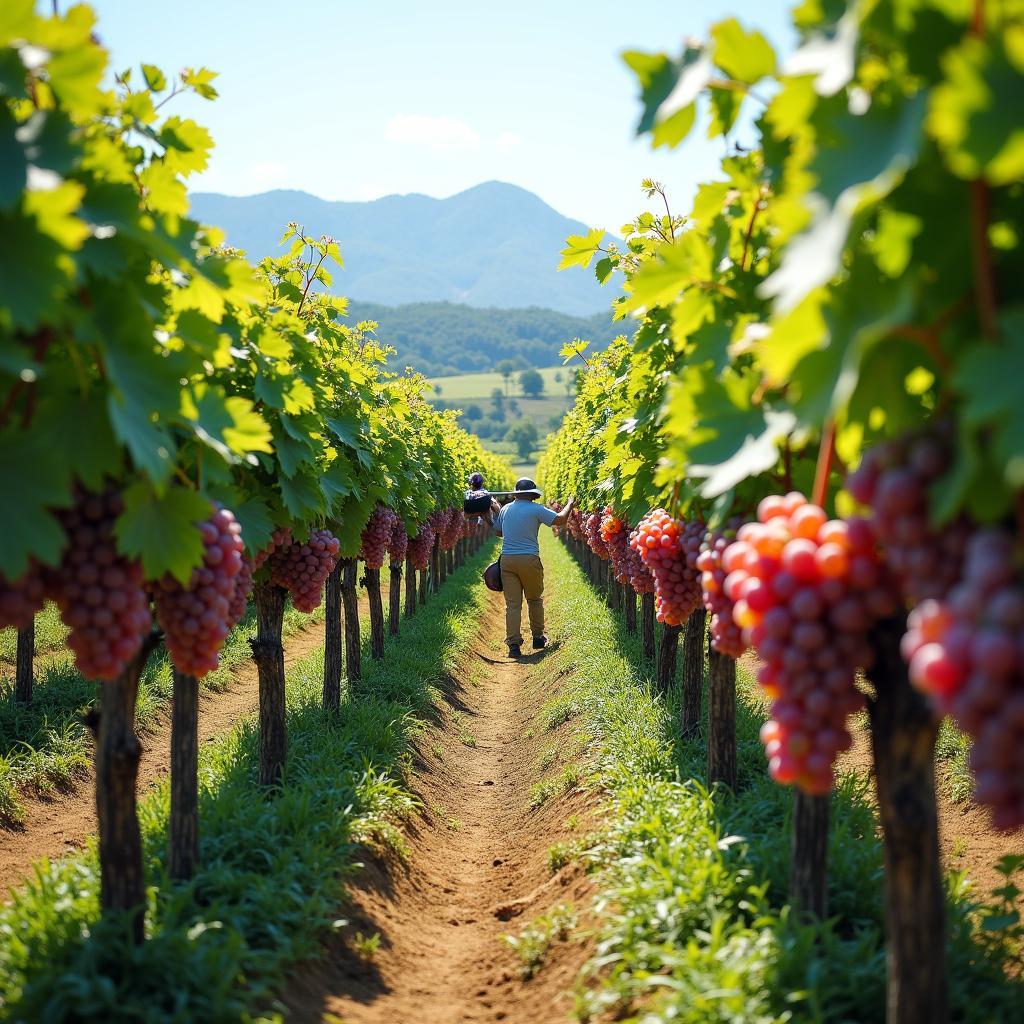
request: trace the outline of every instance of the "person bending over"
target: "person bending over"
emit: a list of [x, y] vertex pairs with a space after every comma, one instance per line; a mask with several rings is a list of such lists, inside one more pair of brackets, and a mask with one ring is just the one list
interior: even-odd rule
[[520, 478], [515, 485], [516, 497], [500, 509], [495, 501], [491, 506], [497, 514], [493, 528], [502, 539], [500, 562], [502, 584], [506, 607], [506, 640], [511, 658], [520, 658], [523, 639], [521, 632], [522, 602], [524, 595], [527, 601], [533, 649], [538, 650], [546, 646], [543, 598], [544, 572], [539, 553], [538, 536], [539, 526], [560, 527], [565, 525], [573, 505], [571, 496], [560, 513], [537, 502], [541, 495], [532, 479]]

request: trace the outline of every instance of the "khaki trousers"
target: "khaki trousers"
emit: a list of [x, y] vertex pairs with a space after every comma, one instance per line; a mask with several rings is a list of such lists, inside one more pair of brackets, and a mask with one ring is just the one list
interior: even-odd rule
[[527, 600], [530, 625], [533, 636], [540, 637], [544, 632], [544, 610], [543, 606], [544, 570], [539, 555], [502, 555], [500, 559], [501, 575], [506, 608], [506, 631], [508, 644], [520, 645], [523, 641], [521, 632], [522, 602], [524, 594]]

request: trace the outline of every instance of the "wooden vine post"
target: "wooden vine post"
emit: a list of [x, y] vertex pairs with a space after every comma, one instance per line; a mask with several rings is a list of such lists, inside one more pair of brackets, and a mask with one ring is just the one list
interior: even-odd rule
[[435, 594], [438, 592], [440, 583], [440, 566], [441, 562], [440, 553], [440, 542], [439, 538], [435, 537], [431, 555], [429, 579], [431, 593]]
[[681, 627], [673, 625], [664, 625], [658, 652], [656, 678], [657, 688], [661, 693], [666, 694], [670, 691], [674, 684], [676, 675], [678, 644]]
[[34, 666], [35, 622], [33, 618], [29, 625], [17, 632], [16, 649], [16, 664], [14, 698], [17, 703], [30, 704], [33, 698]]
[[357, 560], [353, 558], [346, 558], [342, 560], [342, 584], [341, 591], [344, 615], [345, 657], [346, 676], [351, 690], [354, 684], [361, 679], [361, 639], [359, 618], [357, 584]]
[[904, 629], [899, 618], [880, 623], [871, 636], [876, 663], [867, 674], [876, 691], [868, 704], [879, 811], [883, 834], [887, 944], [887, 1024], [908, 1024], [919, 1021], [940, 1024], [948, 1020], [945, 905], [938, 837], [938, 825], [934, 778], [934, 751], [939, 722], [923, 695], [912, 687], [898, 646]]
[[340, 706], [340, 693], [343, 662], [341, 578], [342, 565], [340, 560], [327, 578], [325, 590], [325, 649], [324, 658], [323, 707], [329, 711], [337, 711]]
[[405, 564], [405, 596], [404, 611], [407, 618], [415, 615], [417, 606], [417, 595], [416, 591], [417, 579], [416, 571], [412, 563], [411, 559], [407, 558]]
[[367, 591], [368, 597], [371, 632], [371, 657], [376, 660], [383, 658], [385, 645], [385, 624], [381, 590], [380, 569], [366, 567], [364, 571], [363, 583]]
[[827, 862], [830, 796], [812, 796], [794, 788], [792, 810], [792, 828], [790, 885], [789, 894], [791, 903], [801, 913], [823, 921], [827, 915]]
[[116, 679], [100, 684], [100, 707], [89, 714], [87, 721], [96, 741], [96, 798], [101, 876], [101, 906], [104, 914], [112, 916], [127, 915], [132, 941], [140, 945], [144, 938], [145, 890], [141, 835], [137, 810], [137, 779], [141, 748], [134, 726], [139, 681], [149, 655], [159, 642], [159, 634], [154, 632], [147, 637], [138, 653]]
[[624, 609], [626, 630], [630, 634], [636, 634], [637, 630], [637, 596], [635, 591], [631, 585], [628, 583], [622, 587], [622, 601]]
[[704, 675], [704, 662], [706, 610], [701, 603], [687, 619], [683, 641], [683, 656], [682, 675], [683, 691], [681, 733], [684, 738], [692, 738], [699, 734], [701, 724]]
[[651, 593], [644, 593], [641, 598], [641, 618], [642, 650], [644, 659], [650, 663], [654, 662], [656, 654], [656, 608], [655, 595]]
[[609, 567], [607, 570], [608, 583], [607, 596], [607, 605], [611, 610], [616, 611], [621, 607], [622, 601], [622, 587], [615, 578]]
[[192, 878], [199, 863], [198, 794], [198, 699], [199, 685], [196, 677], [182, 673], [175, 669], [173, 673], [173, 693], [170, 778], [169, 871], [171, 878], [182, 881]]
[[429, 569], [423, 569], [419, 574], [419, 587], [418, 602], [420, 607], [424, 607], [427, 602], [428, 588], [429, 584], [428, 575]]
[[286, 721], [284, 655], [282, 640], [283, 621], [286, 590], [263, 579], [255, 584], [253, 595], [257, 616], [257, 634], [250, 642], [258, 673], [259, 685], [259, 782], [263, 787], [278, 786], [282, 779], [287, 746]]
[[401, 610], [402, 606], [402, 581], [403, 573], [401, 563], [390, 562], [388, 627], [390, 635], [395, 636], [399, 635]]
[[708, 786], [722, 783], [735, 791], [737, 783], [736, 709], [736, 667], [733, 659], [709, 647], [708, 657], [709, 671], [707, 760]]

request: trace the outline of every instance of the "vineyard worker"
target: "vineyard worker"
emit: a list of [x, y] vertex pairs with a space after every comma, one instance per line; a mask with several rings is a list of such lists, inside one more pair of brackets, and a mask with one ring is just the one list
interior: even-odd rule
[[538, 650], [546, 646], [543, 600], [544, 571], [539, 553], [538, 536], [539, 526], [563, 527], [574, 504], [571, 497], [559, 513], [536, 502], [542, 495], [530, 478], [520, 478], [515, 485], [516, 497], [499, 510], [496, 501], [492, 507], [497, 514], [494, 531], [503, 539], [500, 559], [501, 577], [506, 606], [506, 632], [510, 658], [520, 657], [523, 640], [521, 632], [522, 602], [524, 594], [527, 600], [533, 649]]

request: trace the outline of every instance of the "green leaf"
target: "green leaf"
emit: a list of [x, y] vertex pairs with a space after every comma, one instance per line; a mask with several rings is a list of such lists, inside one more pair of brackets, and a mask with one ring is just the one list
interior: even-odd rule
[[142, 63], [141, 69], [148, 88], [154, 92], [159, 92], [164, 90], [167, 85], [167, 80], [165, 75], [162, 70], [154, 65]]
[[575, 266], [587, 268], [594, 256], [599, 251], [605, 230], [598, 228], [589, 230], [585, 235], [569, 236], [566, 241], [566, 248], [560, 251], [562, 258], [557, 268], [560, 271]]
[[319, 477], [304, 472], [291, 477], [278, 477], [278, 483], [285, 506], [291, 516], [297, 520], [306, 521], [324, 514], [327, 508], [323, 492], [320, 486]]
[[606, 283], [613, 273], [614, 267], [611, 259], [607, 257], [598, 260], [595, 266], [595, 275], [598, 281], [602, 285]]
[[775, 73], [776, 61], [773, 49], [760, 31], [745, 31], [735, 18], [730, 18], [713, 26], [711, 30], [711, 36], [714, 43], [714, 63], [733, 80], [750, 85]]
[[67, 450], [54, 450], [45, 434], [12, 431], [0, 436], [0, 478], [9, 482], [8, 486], [0, 487], [0, 536], [4, 537], [0, 549], [0, 573], [10, 580], [16, 580], [27, 570], [30, 555], [46, 565], [56, 565], [65, 546], [65, 535], [52, 510], [71, 503], [71, 474]]
[[249, 554], [254, 555], [265, 547], [273, 534], [274, 524], [269, 507], [265, 502], [257, 498], [249, 498], [244, 501], [234, 503], [230, 508], [242, 528], [242, 536]]
[[[47, 66], [47, 72], [50, 84], [62, 105], [71, 112], [81, 117], [96, 114], [103, 110], [104, 96], [100, 89], [101, 82], [106, 66], [106, 52], [97, 45], [83, 41], [82, 45], [76, 45], [52, 55]], [[92, 12], [83, 7], [88, 19], [92, 21]]]
[[203, 544], [198, 525], [209, 517], [212, 509], [210, 501], [197, 492], [181, 487], [173, 487], [160, 495], [144, 482], [140, 481], [129, 486], [124, 493], [124, 509], [115, 527], [120, 548], [127, 556], [141, 558], [145, 579], [156, 581], [169, 574], [184, 585], [188, 585], [192, 572], [202, 561]]
[[103, 390], [95, 387], [90, 394], [78, 396], [61, 394], [41, 401], [33, 424], [33, 431], [38, 434], [48, 448], [57, 453], [65, 453], [78, 480], [90, 490], [101, 491], [108, 476], [114, 476], [121, 466], [123, 457], [110, 425]]

